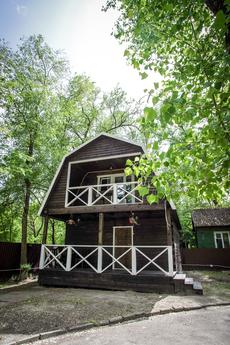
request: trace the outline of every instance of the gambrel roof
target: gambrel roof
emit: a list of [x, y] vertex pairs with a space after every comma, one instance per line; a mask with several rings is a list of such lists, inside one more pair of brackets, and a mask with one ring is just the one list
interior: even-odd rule
[[81, 163], [93, 161], [97, 160], [98, 161], [109, 158], [114, 159], [121, 157], [125, 157], [143, 154], [145, 152], [143, 146], [125, 138], [121, 138], [105, 133], [101, 133], [96, 137], [79, 146], [79, 147], [68, 154], [64, 156], [58, 168], [47, 193], [43, 201], [39, 211], [39, 215], [41, 215], [52, 192], [58, 180], [62, 180], [62, 183], [66, 183], [67, 177], [67, 171], [68, 163], [73, 161], [76, 163]]

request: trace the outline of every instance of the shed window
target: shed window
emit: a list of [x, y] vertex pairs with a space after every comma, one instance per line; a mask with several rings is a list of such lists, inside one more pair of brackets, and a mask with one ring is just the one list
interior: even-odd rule
[[229, 248], [230, 246], [230, 236], [229, 232], [214, 232], [215, 247], [218, 248]]

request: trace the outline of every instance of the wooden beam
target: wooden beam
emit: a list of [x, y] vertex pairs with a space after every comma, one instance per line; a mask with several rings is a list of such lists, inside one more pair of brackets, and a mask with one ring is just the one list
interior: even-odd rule
[[165, 201], [165, 217], [167, 228], [167, 244], [168, 246], [172, 246], [172, 228], [171, 215], [169, 207], [168, 209], [167, 201]]
[[62, 208], [55, 208], [49, 209], [49, 216], [54, 215], [74, 214], [93, 213], [99, 213], [104, 212], [102, 213], [115, 212], [120, 212], [141, 211], [149, 211], [160, 210], [164, 210], [164, 205], [162, 204], [147, 205], [139, 204], [125, 204], [121, 205], [108, 205], [86, 206], [81, 206]]
[[42, 243], [42, 244], [46, 244], [47, 240], [48, 228], [49, 218], [47, 214], [45, 217], [43, 230]]
[[99, 213], [99, 221], [98, 236], [98, 245], [102, 245], [103, 243], [103, 236], [104, 220], [104, 213]]

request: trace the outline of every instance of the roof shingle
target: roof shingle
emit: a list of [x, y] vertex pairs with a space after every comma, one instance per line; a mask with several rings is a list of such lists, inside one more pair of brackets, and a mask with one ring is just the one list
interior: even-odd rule
[[223, 226], [230, 226], [230, 208], [211, 208], [209, 209], [198, 209], [193, 211], [192, 214], [192, 220], [195, 228], [196, 227], [202, 227]]

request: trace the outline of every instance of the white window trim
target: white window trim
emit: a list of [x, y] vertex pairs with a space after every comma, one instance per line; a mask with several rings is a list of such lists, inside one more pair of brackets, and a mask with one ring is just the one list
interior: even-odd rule
[[[131, 229], [131, 246], [133, 246], [133, 226], [113, 226], [113, 257], [115, 257], [115, 245], [116, 247], [115, 238], [115, 232], [117, 228]], [[115, 271], [115, 269], [119, 270], [123, 268], [117, 268], [115, 267], [115, 263], [113, 263], [112, 267]]]
[[[110, 174], [98, 175], [97, 178], [97, 185], [100, 185], [100, 178], [110, 178], [110, 184], [114, 184], [115, 182], [115, 178], [118, 177], [124, 177], [124, 181], [122, 182], [126, 183], [127, 181], [126, 182], [126, 177], [125, 173], [116, 173], [114, 174]], [[134, 182], [134, 175], [131, 175], [131, 182]]]
[[230, 232], [228, 231], [215, 231], [214, 234], [215, 248], [218, 248], [217, 244], [217, 240], [216, 235], [219, 234], [221, 235], [221, 239], [223, 248], [225, 248], [224, 245], [223, 234], [226, 233], [228, 234], [229, 246], [230, 244]]

